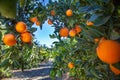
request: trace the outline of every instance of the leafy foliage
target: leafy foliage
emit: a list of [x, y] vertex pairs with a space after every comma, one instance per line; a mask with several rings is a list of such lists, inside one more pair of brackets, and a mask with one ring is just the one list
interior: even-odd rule
[[[97, 58], [95, 49], [98, 44], [94, 43], [94, 39], [104, 37], [108, 39], [111, 39], [116, 40], [114, 39], [119, 38], [119, 34], [118, 30], [117, 33], [115, 30], [116, 27], [119, 30], [118, 26], [116, 26], [115, 27], [116, 21], [120, 20], [118, 18], [117, 19], [118, 15], [116, 15], [118, 9], [112, 0], [88, 0], [84, 1], [84, 0], [79, 1], [79, 0], [74, 1], [72, 0], [58, 0], [58, 1], [50, 3], [48, 9], [50, 10], [54, 10], [56, 11], [56, 15], [55, 16], [51, 16], [51, 14], [49, 18], [53, 21], [53, 27], [55, 27], [55, 31], [53, 35], [50, 35], [51, 38], [56, 38], [60, 41], [58, 42], [53, 42], [55, 43], [55, 47], [53, 48], [52, 57], [54, 58], [53, 69], [51, 72], [51, 76], [54, 80], [55, 76], [63, 77], [61, 76], [63, 75], [59, 75], [60, 73], [63, 74], [69, 72], [69, 75], [72, 76], [77, 79], [83, 79], [81, 80], [92, 79], [117, 79], [117, 77], [113, 76], [110, 77], [109, 75], [113, 75], [112, 74], [109, 69], [108, 65], [107, 65], [102, 62]], [[82, 28], [82, 32], [76, 36], [77, 37], [71, 38], [69, 35], [68, 38], [61, 38], [59, 34], [59, 30], [63, 27], [67, 27], [67, 28], [71, 29], [76, 25], [74, 24], [78, 24]], [[67, 17], [65, 13], [67, 9], [72, 9], [73, 11], [73, 16], [71, 17]], [[67, 65], [68, 65], [69, 62], [71, 62], [75, 63], [75, 68], [73, 69], [69, 69]], [[88, 21], [90, 21], [94, 23], [94, 25], [90, 27], [86, 25], [87, 20]], [[115, 38], [111, 37], [114, 35], [115, 37], [115, 33], [117, 38], [113, 37]], [[114, 21], [115, 16], [117, 16], [116, 18]]]
[[[0, 68], [2, 73], [3, 66], [6, 70], [8, 68], [13, 69], [17, 68], [17, 69], [21, 68], [23, 70], [26, 68], [30, 68], [37, 65], [40, 61], [44, 61], [49, 58], [49, 57], [54, 59], [53, 64], [53, 68], [51, 71], [50, 75], [52, 78], [54, 80], [56, 76], [61, 77], [65, 73], [69, 72], [69, 76], [71, 76], [75, 79], [90, 80], [96, 79], [95, 80], [101, 79], [108, 80], [119, 79], [120, 77], [113, 74], [109, 69], [108, 65], [100, 61], [96, 55], [96, 47], [98, 44], [94, 42], [94, 39], [97, 38], [105, 37], [106, 39], [110, 39], [114, 40], [119, 41], [120, 36], [120, 23], [119, 25], [120, 20], [119, 16], [120, 12], [120, 4], [118, 0], [59, 0], [55, 1], [49, 0], [49, 4], [45, 6], [40, 3], [39, 0], [19, 0], [17, 3], [17, 16], [14, 18], [6, 18], [6, 16], [2, 15], [0, 17], [0, 23], [1, 21], [0, 28], [0, 47], [1, 51], [0, 56]], [[28, 27], [28, 31], [32, 33], [32, 34], [34, 38], [34, 33], [37, 29], [32, 27], [33, 23], [31, 23], [29, 19], [33, 17], [37, 17], [41, 24], [40, 25], [41, 30], [42, 28], [42, 23], [43, 25], [45, 21], [51, 20], [53, 24], [52, 27], [56, 28], [55, 29], [54, 33], [49, 35], [52, 38], [56, 38], [60, 41], [52, 43], [56, 45], [50, 49], [49, 49], [45, 47], [38, 47], [38, 44], [36, 45], [37, 42], [32, 41], [32, 45], [31, 43], [23, 43], [20, 39], [20, 35], [16, 32], [14, 28], [15, 24], [19, 21], [22, 21], [26, 23]], [[74, 28], [76, 24], [80, 26], [82, 30], [81, 32], [74, 37], [70, 37], [70, 36], [64, 38], [59, 35], [59, 32], [61, 28], [66, 27], [70, 30]], [[16, 35], [17, 39], [17, 43], [15, 46], [11, 47], [6, 46], [2, 41], [2, 36], [7, 33], [12, 33]], [[66, 10], [69, 10], [67, 9], [72, 9], [73, 14], [70, 18], [70, 16], [66, 16]], [[76, 65], [75, 66], [72, 70], [68, 68], [68, 62], [72, 62]], [[93, 23], [93, 25], [92, 26], [88, 26], [85, 22], [89, 21]], [[55, 16], [51, 15], [52, 10], [56, 11], [55, 12]]]
[[[6, 16], [2, 15], [0, 17], [0, 77], [10, 77], [11, 75], [10, 70], [13, 69], [22, 69], [20, 70], [24, 71], [24, 69], [28, 69], [33, 67], [37, 67], [40, 63], [41, 62], [45, 60], [46, 59], [47, 61], [46, 53], [47, 55], [49, 51], [50, 50], [46, 51], [46, 47], [39, 47], [37, 42], [35, 41], [31, 41], [30, 43], [26, 43], [22, 42], [20, 38], [20, 34], [15, 30], [15, 26], [17, 22], [22, 21], [26, 23], [28, 30], [32, 35], [34, 39], [34, 35], [33, 33], [38, 29], [31, 26], [34, 24], [29, 21], [29, 20], [32, 16], [38, 16], [36, 15], [38, 11], [36, 12], [34, 11], [38, 9], [38, 5], [43, 7], [37, 0], [31, 1], [24, 0], [26, 1], [24, 3], [23, 0], [18, 0], [20, 1], [15, 4], [19, 4], [17, 6], [17, 14], [15, 13], [17, 16], [14, 18], [6, 18]], [[4, 35], [8, 33], [11, 33], [15, 35], [16, 36], [17, 44], [14, 46], [10, 47], [4, 44], [2, 40]], [[34, 13], [31, 13], [31, 11], [34, 12], [35, 15], [32, 14]], [[3, 5], [7, 7], [9, 6]], [[2, 1], [5, 3], [7, 2]], [[35, 3], [32, 2], [36, 1], [35, 2]], [[37, 7], [35, 7], [36, 5]], [[11, 3], [12, 5], [12, 2]]]

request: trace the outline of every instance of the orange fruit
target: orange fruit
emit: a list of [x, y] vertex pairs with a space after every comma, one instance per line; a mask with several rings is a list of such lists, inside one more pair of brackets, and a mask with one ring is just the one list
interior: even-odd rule
[[12, 46], [16, 44], [16, 39], [14, 35], [12, 34], [6, 34], [3, 38], [4, 45], [5, 44], [9, 46]]
[[73, 15], [73, 11], [71, 9], [67, 9], [69, 10], [66, 10], [66, 15], [69, 17]]
[[75, 25], [75, 28], [73, 29], [75, 29], [77, 34], [81, 32], [82, 30], [80, 26], [79, 25]]
[[69, 36], [72, 37], [76, 36], [76, 30], [75, 29], [71, 29], [69, 32]]
[[50, 25], [54, 24], [53, 23], [49, 18], [48, 23]]
[[36, 24], [38, 26], [40, 26], [40, 21], [37, 21]]
[[20, 33], [26, 32], [27, 28], [26, 24], [23, 22], [21, 21], [17, 23], [15, 27], [16, 31]]
[[70, 69], [74, 68], [74, 63], [70, 62], [69, 61], [68, 66]]
[[112, 72], [116, 75], [120, 75], [120, 69], [118, 69], [112, 65], [111, 64], [109, 65]]
[[96, 43], [98, 43], [100, 39], [99, 38], [95, 38], [94, 41]]
[[67, 27], [64, 27], [60, 29], [59, 33], [61, 37], [67, 37], [69, 35], [69, 31]]
[[33, 23], [37, 22], [38, 21], [37, 17], [33, 17], [29, 19], [31, 20], [30, 21]]
[[55, 16], [55, 11], [53, 10], [51, 10], [50, 14], [53, 16]]
[[31, 42], [32, 38], [32, 37], [31, 33], [27, 32], [21, 34], [21, 38], [22, 42], [29, 43]]
[[86, 24], [88, 26], [93, 26], [95, 24], [93, 22], [89, 21], [87, 21]]
[[119, 62], [120, 60], [120, 44], [116, 41], [111, 40], [107, 40], [103, 39], [104, 40], [100, 40], [98, 47], [96, 49], [98, 58], [102, 61], [109, 64], [113, 64]]

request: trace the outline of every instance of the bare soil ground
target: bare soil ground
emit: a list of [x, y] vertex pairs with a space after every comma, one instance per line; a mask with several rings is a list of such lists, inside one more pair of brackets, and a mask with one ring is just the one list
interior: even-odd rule
[[[49, 63], [45, 63], [39, 64], [41, 65], [37, 68], [28, 69], [23, 72], [20, 70], [14, 70], [12, 71], [13, 75], [11, 78], [5, 78], [1, 80], [52, 80], [49, 75], [50, 73], [50, 69], [51, 71], [52, 64], [48, 62]], [[57, 78], [55, 79], [57, 80], [61, 80], [63, 79]]]

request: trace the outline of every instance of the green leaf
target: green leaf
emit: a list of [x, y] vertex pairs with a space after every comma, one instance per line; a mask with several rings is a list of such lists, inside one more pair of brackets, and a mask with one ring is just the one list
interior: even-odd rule
[[88, 12], [88, 11], [90, 8], [90, 6], [83, 6], [85, 7], [80, 7], [79, 10], [80, 14], [82, 12]]
[[79, 10], [80, 13], [91, 13], [95, 12], [99, 10], [100, 11], [102, 11], [102, 7], [98, 5], [93, 5], [95, 6], [88, 6], [80, 7]]
[[38, 30], [36, 29], [38, 28], [32, 28], [34, 27], [30, 28], [30, 30], [32, 33]]
[[13, 64], [15, 67], [19, 67], [20, 65], [20, 64], [17, 60], [13, 60]]
[[56, 74], [56, 69], [55, 71], [54, 69], [50, 71], [50, 77], [53, 79], [51, 80], [55, 80]]
[[89, 21], [93, 21], [97, 19], [98, 17], [102, 15], [103, 14], [94, 14], [90, 17]]
[[104, 24], [109, 20], [111, 16], [110, 15], [106, 16], [105, 15], [101, 15], [101, 16], [96, 17], [96, 20], [95, 18], [93, 22], [95, 26], [100, 26]]
[[57, 37], [53, 34], [51, 35], [49, 35], [51, 39], [53, 39]]
[[57, 56], [55, 60], [58, 62], [61, 62], [61, 56]]
[[62, 71], [61, 70], [57, 70], [57, 73], [58, 77], [62, 77]]
[[0, 30], [0, 44], [2, 41], [2, 32]]
[[96, 70], [92, 70], [92, 68], [90, 71], [96, 78], [101, 79], [95, 71]]
[[53, 44], [59, 44], [59, 42], [58, 41], [54, 41]]
[[0, 67], [2, 67], [8, 64], [9, 63], [9, 59], [5, 59], [0, 65]]
[[105, 35], [98, 30], [94, 28], [89, 28], [89, 29], [93, 34], [91, 35], [96, 35], [96, 37], [100, 37], [102, 34], [102, 36]]

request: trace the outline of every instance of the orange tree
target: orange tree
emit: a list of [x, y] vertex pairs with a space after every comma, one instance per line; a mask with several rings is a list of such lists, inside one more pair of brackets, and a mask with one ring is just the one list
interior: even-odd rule
[[[6, 12], [0, 10], [2, 16], [4, 16], [8, 18], [1, 17], [1, 20], [2, 24], [6, 24], [7, 29], [7, 33], [8, 33], [12, 32], [16, 37], [17, 35], [17, 44], [16, 44], [12, 47], [8, 47], [8, 48], [2, 45], [3, 52], [1, 52], [1, 54], [6, 53], [10, 54], [6, 56], [12, 55], [10, 56], [10, 58], [5, 58], [1, 59], [1, 62], [4, 63], [12, 61], [13, 64], [15, 58], [11, 57], [16, 55], [19, 53], [20, 58], [18, 57], [20, 61], [22, 69], [23, 69], [25, 63], [24, 61], [28, 62], [29, 64], [29, 57], [23, 58], [28, 55], [31, 50], [32, 49], [27, 46], [30, 44], [22, 42], [21, 37], [20, 39], [20, 34], [25, 34], [23, 33], [17, 32], [14, 27], [15, 26], [17, 22], [22, 21], [28, 26], [27, 30], [23, 30], [27, 28], [21, 29], [26, 33], [31, 34], [36, 30], [30, 26], [34, 23], [42, 27], [42, 24], [47, 20], [49, 25], [50, 25], [55, 28], [54, 34], [50, 35], [51, 38], [56, 38], [60, 41], [54, 43], [55, 46], [53, 47], [51, 52], [50, 57], [54, 58], [53, 67], [53, 68], [50, 74], [53, 79], [57, 76], [62, 77], [62, 74], [68, 72], [70, 76], [74, 77], [76, 79], [80, 80], [80, 79], [84, 80], [89, 79], [87, 80], [100, 79], [108, 80], [113, 79], [119, 79], [119, 70], [120, 54], [119, 56], [120, 51], [119, 46], [120, 46], [119, 41], [119, 36], [120, 32], [119, 21], [120, 21], [119, 16], [120, 12], [119, 7], [120, 9], [119, 4], [120, 4], [118, 0], [65, 0], [59, 0], [52, 2], [52, 0], [49, 0], [49, 4], [46, 7], [41, 5], [38, 0], [33, 0], [29, 1], [25, 0], [20, 0], [19, 4], [17, 8], [17, 16], [14, 21], [14, 19], [8, 19], [15, 16], [11, 15], [2, 15]], [[25, 40], [29, 41], [28, 38], [31, 39], [30, 35], [27, 39], [26, 37]], [[116, 62], [112, 61], [111, 56], [113, 56], [114, 61]], [[30, 23], [30, 21], [33, 22], [33, 23]], [[114, 74], [115, 72], [115, 75], [111, 75]], [[109, 42], [110, 39], [110, 44]], [[112, 44], [114, 45], [109, 45]]]
[[[110, 79], [119, 79], [120, 77], [119, 78], [120, 73], [119, 72], [120, 52], [119, 33], [120, 35], [119, 18], [119, 3], [117, 3], [117, 0], [85, 0], [87, 1], [81, 0], [74, 0], [76, 1], [70, 0], [59, 0], [54, 2], [50, 2], [50, 4], [48, 4], [48, 8], [49, 14], [48, 12], [49, 17], [47, 18], [52, 21], [53, 25], [54, 28], [55, 26], [55, 30], [53, 35], [50, 35], [51, 38], [56, 38], [60, 41], [58, 42], [54, 42], [55, 46], [52, 53], [51, 54], [54, 59], [53, 66], [53, 68], [51, 72], [51, 76], [54, 80], [56, 75], [57, 76], [62, 77], [62, 73], [69, 72], [69, 75], [74, 77], [76, 79], [80, 80], [80, 79], [84, 80], [89, 79], [87, 80], [98, 79], [105, 79], [103, 80]], [[112, 65], [118, 69], [114, 71], [113, 72], [113, 68], [109, 68], [109, 65]], [[78, 34], [76, 29], [75, 31], [75, 25], [79, 25], [79, 31]], [[53, 11], [54, 9], [55, 15], [51, 15], [50, 11]], [[108, 39], [104, 41], [100, 38], [105, 37], [103, 38]], [[111, 71], [110, 69], [112, 69], [112, 73]], [[111, 75], [114, 74], [115, 72], [115, 75]]]
[[39, 45], [37, 41], [33, 41], [34, 37], [34, 35], [33, 33], [38, 29], [31, 26], [35, 23], [36, 23], [37, 26], [40, 26], [44, 21], [40, 24], [39, 19], [36, 19], [37, 22], [36, 22], [31, 21], [31, 18], [38, 16], [38, 14], [37, 12], [45, 8], [44, 7], [38, 0], [27, 1], [29, 0], [11, 0], [13, 1], [5, 0], [7, 1], [1, 0], [0, 3], [0, 78], [3, 77], [10, 76], [11, 74], [9, 70], [14, 69], [20, 69], [23, 71], [25, 70], [23, 69], [35, 67], [41, 62], [39, 61], [43, 61], [43, 57], [45, 60], [45, 57], [48, 52], [48, 51], [45, 50], [48, 48], [44, 47], [40, 47], [37, 45]]

